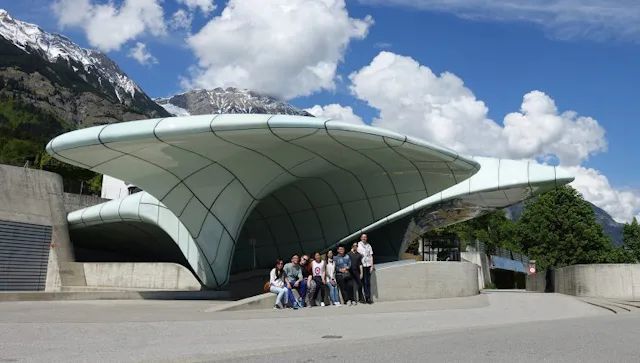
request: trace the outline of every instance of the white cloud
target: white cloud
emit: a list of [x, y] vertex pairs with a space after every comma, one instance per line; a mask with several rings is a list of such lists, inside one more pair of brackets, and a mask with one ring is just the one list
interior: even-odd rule
[[183, 9], [179, 9], [173, 14], [169, 23], [169, 27], [172, 29], [177, 30], [181, 29], [190, 30], [193, 19], [193, 14], [188, 12]]
[[640, 3], [635, 0], [555, 0], [533, 1], [507, 0], [359, 0], [362, 4], [392, 6], [404, 6], [431, 11], [452, 13], [462, 18], [466, 18], [482, 20], [527, 22], [537, 24], [559, 39], [586, 38], [601, 41], [613, 38], [636, 41], [640, 35]]
[[[488, 118], [488, 109], [458, 77], [450, 73], [437, 75], [411, 58], [383, 51], [368, 65], [350, 75], [352, 93], [379, 111], [379, 116], [373, 120], [372, 125], [415, 136], [469, 155], [483, 155], [516, 159], [557, 158], [560, 164], [570, 169], [577, 177], [573, 184], [587, 199], [605, 210], [618, 220], [623, 221], [631, 219], [640, 208], [640, 197], [631, 192], [613, 189], [606, 177], [597, 171], [579, 166], [591, 156], [607, 150], [604, 130], [595, 119], [578, 115], [572, 111], [560, 112], [552, 98], [540, 91], [529, 92], [524, 97], [519, 111], [506, 115], [502, 123], [498, 123]], [[339, 115], [340, 105], [332, 105], [323, 107], [313, 106], [320, 113], [328, 109]]]
[[365, 125], [365, 124], [362, 118], [354, 114], [353, 109], [349, 106], [342, 106], [338, 104], [330, 104], [324, 106], [316, 105], [311, 108], [305, 110], [313, 115], [317, 117], [326, 118], [330, 118], [335, 120], [353, 124], [361, 125]]
[[609, 213], [617, 222], [627, 222], [637, 215], [640, 208], [640, 197], [631, 191], [616, 190], [610, 184], [607, 178], [595, 169], [577, 166], [568, 168], [576, 177], [572, 185], [583, 194], [583, 197]]
[[119, 5], [109, 2], [105, 4], [96, 4], [88, 0], [57, 0], [52, 5], [53, 12], [57, 16], [59, 27], [77, 27], [84, 30], [90, 45], [106, 52], [120, 49], [125, 43], [138, 37], [147, 32], [155, 36], [164, 35], [166, 31], [163, 9], [160, 4], [161, 0], [125, 0]]
[[368, 65], [350, 75], [351, 90], [355, 96], [365, 101], [380, 112], [379, 117], [373, 120], [373, 125], [419, 136], [429, 141], [447, 146], [466, 154], [497, 156], [516, 159], [557, 156], [562, 165], [578, 165], [594, 153], [605, 151], [607, 146], [603, 128], [592, 118], [582, 117], [571, 111], [559, 113], [553, 100], [543, 92], [533, 91], [524, 96], [520, 111], [509, 114], [504, 119], [503, 126], [488, 118], [488, 109], [464, 84], [460, 78], [450, 73], [437, 75], [411, 58], [383, 51]]
[[187, 6], [189, 10], [194, 11], [192, 10], [199, 9], [205, 15], [209, 14], [217, 8], [213, 0], [177, 0], [178, 3], [183, 4]]
[[187, 88], [197, 87], [210, 88], [219, 86], [244, 88], [288, 99], [309, 94], [324, 89], [333, 90], [337, 66], [342, 60], [347, 47], [352, 40], [364, 38], [373, 22], [371, 18], [359, 19], [350, 18], [343, 0], [310, 0], [302, 1], [280, 0], [229, 0], [221, 15], [213, 18], [196, 34], [188, 38], [187, 42], [198, 59], [198, 67], [192, 70], [191, 79], [182, 84]]
[[128, 56], [138, 61], [140, 64], [145, 65], [157, 64], [158, 60], [154, 56], [150, 54], [145, 43], [137, 42], [135, 46], [130, 49]]

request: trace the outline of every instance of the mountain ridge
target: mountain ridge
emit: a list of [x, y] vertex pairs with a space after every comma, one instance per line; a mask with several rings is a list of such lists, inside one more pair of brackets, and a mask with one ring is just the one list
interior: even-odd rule
[[82, 48], [63, 35], [46, 32], [36, 25], [15, 19], [5, 10], [0, 9], [0, 50], [4, 56], [0, 58], [0, 78], [12, 84], [12, 89], [3, 91], [10, 91], [12, 97], [19, 93], [23, 101], [47, 109], [74, 126], [78, 127], [156, 117], [165, 117], [169, 114], [142, 91], [140, 87], [120, 69], [118, 65], [106, 55], [98, 51]]
[[315, 117], [307, 111], [299, 109], [288, 103], [247, 89], [241, 89], [233, 87], [222, 88], [221, 87], [210, 89], [195, 89], [168, 97], [156, 98], [153, 100], [169, 112], [177, 116], [229, 113], [262, 114], [282, 114]]

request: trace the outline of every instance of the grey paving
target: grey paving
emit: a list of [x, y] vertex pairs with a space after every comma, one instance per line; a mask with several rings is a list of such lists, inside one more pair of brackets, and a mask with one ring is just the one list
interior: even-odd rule
[[384, 303], [346, 307], [330, 307], [303, 309], [296, 311], [274, 311], [206, 312], [212, 303], [181, 301], [130, 301], [42, 302], [0, 303], [0, 361], [39, 362], [194, 362], [228, 358], [237, 358], [253, 352], [278, 352], [297, 347], [308, 349], [327, 342], [323, 337], [329, 335], [341, 336], [339, 345], [362, 339], [379, 339], [383, 342], [397, 340], [399, 336], [419, 338], [426, 334], [442, 334], [450, 330], [463, 332], [471, 328], [576, 318], [617, 316], [609, 311], [564, 295], [517, 292], [490, 292], [470, 298]]
[[[640, 355], [640, 348], [637, 344], [640, 340], [640, 315], [629, 316], [603, 316], [511, 324], [506, 326], [493, 327], [467, 328], [421, 334], [371, 339], [351, 340], [332, 340], [303, 349], [293, 350], [289, 349], [267, 354], [253, 352], [253, 355], [239, 354], [225, 357], [217, 356], [207, 360], [204, 356], [198, 362], [231, 362], [246, 363], [269, 362], [293, 363], [302, 362], [346, 362], [355, 361], [375, 363], [402, 362], [468, 362], [472, 363], [565, 362], [587, 363], [620, 362], [638, 363]], [[354, 348], [358, 351], [357, 360], [354, 360]]]

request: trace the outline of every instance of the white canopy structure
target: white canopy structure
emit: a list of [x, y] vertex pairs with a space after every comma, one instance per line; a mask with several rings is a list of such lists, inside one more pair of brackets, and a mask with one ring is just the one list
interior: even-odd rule
[[[371, 240], [382, 260], [397, 259], [407, 244], [431, 228], [441, 227], [477, 216], [493, 209], [505, 207], [572, 181], [573, 177], [560, 168], [519, 161], [466, 156], [413, 138], [381, 129], [304, 116], [240, 114], [224, 114], [153, 119], [92, 127], [63, 134], [48, 143], [47, 152], [61, 161], [130, 182], [141, 188], [143, 192], [70, 213], [68, 219], [72, 230], [85, 231], [84, 239], [93, 233], [96, 243], [109, 244], [112, 252], [125, 251], [136, 243], [146, 249], [162, 249], [165, 255], [182, 254], [178, 259], [189, 267], [208, 288], [219, 288], [227, 283], [233, 265], [239, 270], [253, 268], [256, 249], [259, 266], [271, 266], [277, 257], [288, 259], [292, 254], [323, 251], [364, 231], [375, 233]], [[99, 240], [111, 231], [118, 231], [109, 241]]]

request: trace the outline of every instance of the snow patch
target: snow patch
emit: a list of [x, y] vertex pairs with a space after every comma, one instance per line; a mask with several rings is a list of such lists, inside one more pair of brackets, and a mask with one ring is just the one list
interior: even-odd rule
[[[112, 85], [120, 102], [124, 102], [121, 96], [127, 94], [134, 99], [137, 91], [141, 91], [139, 87], [118, 68], [116, 64], [105, 55], [96, 51], [82, 48], [63, 35], [46, 32], [34, 24], [23, 22], [12, 18], [6, 10], [0, 8], [0, 35], [25, 52], [30, 53], [28, 49], [33, 49], [49, 62], [54, 62], [61, 58], [71, 62], [82, 64], [85, 72], [89, 74], [94, 70], [99, 77], [101, 86], [103, 79]], [[81, 71], [73, 65], [72, 69], [76, 72]], [[118, 89], [122, 90], [119, 94]]]

